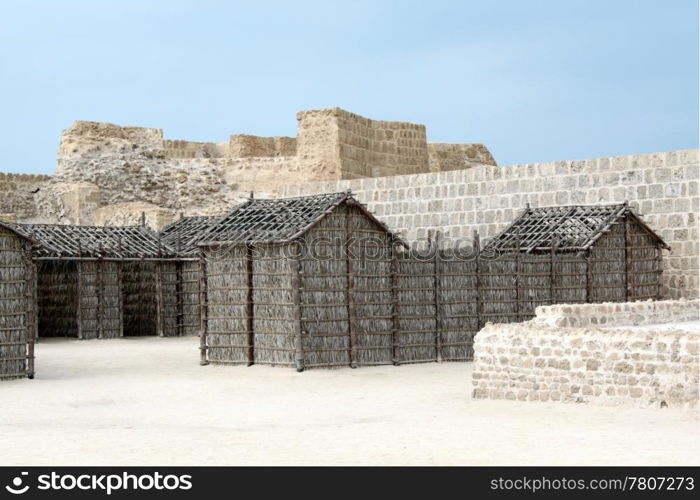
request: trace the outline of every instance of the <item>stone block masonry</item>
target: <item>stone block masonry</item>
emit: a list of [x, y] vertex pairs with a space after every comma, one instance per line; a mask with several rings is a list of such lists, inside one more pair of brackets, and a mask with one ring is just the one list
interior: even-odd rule
[[263, 157], [296, 156], [296, 138], [288, 137], [263, 137], [241, 134], [232, 135], [229, 144], [228, 156], [232, 158]]
[[0, 213], [6, 214], [6, 219], [11, 218], [26, 220], [37, 217], [37, 207], [35, 201], [35, 195], [49, 183], [51, 177], [47, 175], [23, 174], [8, 174], [0, 173]]
[[482, 164], [493, 165], [497, 165], [489, 150], [482, 144], [462, 144], [440, 143], [428, 143], [428, 150], [430, 170], [434, 172], [464, 169], [473, 166]]
[[698, 214], [700, 210], [700, 199], [698, 193], [698, 149], [668, 152], [505, 166], [478, 165], [462, 170], [286, 186], [280, 194], [287, 196], [303, 195], [351, 189], [372, 212], [411, 241], [426, 238], [430, 230], [439, 230], [449, 239], [469, 238], [476, 229], [482, 238], [492, 237], [513, 220], [528, 203], [533, 207], [559, 205], [620, 203], [628, 200], [637, 213], [673, 248], [664, 255], [664, 273], [662, 294], [666, 298], [698, 298]]
[[[698, 402], [698, 323], [685, 329], [682, 322], [671, 326], [641, 327], [621, 326], [625, 318], [646, 317], [669, 321], [692, 316], [697, 319], [698, 301], [665, 302], [657, 304], [650, 302], [538, 307], [536, 319], [520, 324], [489, 324], [476, 335], [474, 347], [473, 394], [476, 399], [495, 399], [589, 403], [659, 408], [668, 407], [696, 407]], [[546, 316], [565, 314], [569, 318], [593, 316], [593, 311], [608, 324], [619, 324], [616, 328], [547, 326]]]
[[653, 325], [674, 322], [700, 321], [700, 302], [696, 300], [682, 300], [651, 301], [627, 303], [587, 304], [540, 306], [536, 310], [536, 316], [531, 323], [555, 327], [561, 327], [586, 328]]
[[392, 122], [371, 120], [340, 109], [335, 109], [335, 116], [338, 129], [338, 144], [342, 178], [346, 179], [395, 175], [403, 173], [416, 173], [428, 171], [428, 156], [425, 126], [402, 122]]
[[367, 178], [467, 168], [476, 163], [497, 164], [484, 144], [461, 144], [427, 143], [425, 126], [406, 122], [372, 120], [338, 108], [302, 111], [297, 114], [298, 127], [297, 152], [299, 168], [313, 172], [321, 172], [330, 180]]

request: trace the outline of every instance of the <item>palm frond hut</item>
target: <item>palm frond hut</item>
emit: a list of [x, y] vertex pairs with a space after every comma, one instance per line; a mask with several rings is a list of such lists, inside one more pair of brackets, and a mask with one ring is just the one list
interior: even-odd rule
[[[516, 255], [516, 259], [492, 259], [490, 276], [482, 277], [484, 288], [499, 289], [497, 281], [507, 276], [518, 281], [507, 297], [483, 295], [483, 302], [507, 315], [531, 316], [536, 306], [545, 304], [618, 301], [630, 301], [661, 298], [662, 251], [671, 249], [626, 203], [621, 204], [590, 206], [571, 206], [528, 208], [486, 246], [485, 252]], [[504, 269], [495, 269], [503, 262]], [[505, 303], [512, 304], [509, 310]]]
[[157, 234], [144, 226], [108, 227], [39, 224], [14, 224], [14, 230], [34, 241], [32, 253], [37, 270], [38, 337], [71, 337], [86, 339], [149, 335], [172, 336], [179, 335], [177, 315], [178, 307], [176, 263], [181, 260], [172, 249], [162, 243]]
[[391, 364], [396, 355], [393, 308], [394, 292], [392, 273], [394, 246], [404, 243], [348, 192], [283, 199], [251, 199], [234, 209], [200, 238], [206, 299], [202, 333], [202, 363], [257, 363], [297, 367], [300, 372], [303, 368]]
[[176, 311], [177, 327], [180, 335], [198, 335], [200, 330], [200, 271], [197, 257], [199, 252], [197, 242], [202, 235], [223, 218], [219, 216], [181, 216], [179, 219], [161, 229], [160, 234], [161, 242], [173, 250], [181, 259], [175, 263], [175, 275], [167, 277], [175, 279], [178, 310]]
[[17, 231], [12, 225], [0, 222], [0, 380], [28, 377], [34, 378], [34, 345], [36, 333], [35, 274], [31, 258], [31, 240]]

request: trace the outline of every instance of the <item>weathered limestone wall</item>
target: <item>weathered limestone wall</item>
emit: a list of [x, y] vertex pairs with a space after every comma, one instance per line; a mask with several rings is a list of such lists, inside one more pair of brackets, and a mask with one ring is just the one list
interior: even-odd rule
[[93, 208], [81, 205], [91, 212], [79, 214], [71, 207], [76, 205], [65, 200], [65, 193], [88, 183], [96, 187], [100, 194], [101, 206], [121, 205], [131, 203], [150, 203], [175, 213], [221, 213], [230, 209], [251, 190], [273, 197], [282, 184], [325, 180], [329, 178], [324, 171], [301, 170], [296, 161], [296, 139], [285, 137], [260, 137], [248, 135], [233, 135], [228, 142], [197, 142], [163, 139], [162, 130], [138, 127], [121, 127], [113, 124], [77, 121], [62, 133], [55, 174], [49, 179], [45, 191], [37, 198], [38, 214], [49, 222], [74, 223], [78, 220], [92, 220]]
[[428, 143], [428, 149], [429, 171], [434, 172], [456, 170], [460, 170], [481, 164], [496, 165], [495, 161], [489, 150], [482, 144], [477, 144]]
[[47, 220], [44, 216], [42, 222], [58, 222], [69, 224], [90, 225], [94, 223], [94, 212], [102, 205], [103, 199], [99, 187], [93, 183], [83, 182], [52, 182], [36, 194], [37, 209], [40, 214], [52, 213], [53, 218]]
[[162, 208], [152, 204], [141, 202], [130, 202], [98, 208], [94, 213], [92, 224], [100, 226], [121, 226], [138, 225], [143, 222], [155, 231], [159, 231], [166, 225], [174, 221], [175, 217], [174, 211]]
[[52, 178], [50, 188], [45, 191], [39, 202], [40, 213], [48, 220], [55, 219], [59, 222], [67, 222], [60, 211], [56, 211], [51, 200], [60, 186], [81, 183], [89, 183], [98, 187], [101, 193], [102, 206], [133, 202], [148, 202], [170, 210], [188, 211], [198, 208], [203, 211], [213, 208], [219, 212], [234, 205], [237, 194], [224, 181], [226, 158], [164, 159], [157, 151], [138, 146], [128, 148], [118, 154], [97, 154], [63, 159]]
[[229, 143], [227, 156], [234, 158], [256, 157], [296, 156], [296, 138], [288, 137], [264, 137], [242, 134], [231, 135]]
[[327, 180], [338, 180], [342, 178], [342, 169], [339, 151], [339, 130], [337, 124], [336, 109], [317, 110], [301, 111], [297, 113], [297, 158], [300, 166], [305, 170], [317, 175], [322, 176]]
[[272, 157], [255, 157], [231, 158], [226, 161], [223, 180], [231, 190], [240, 193], [247, 193], [253, 190], [259, 197], [276, 197], [281, 186], [298, 182], [302, 179], [306, 179], [311, 182], [317, 182], [323, 178], [312, 172], [302, 170], [294, 156], [274, 156]]
[[308, 160], [325, 163], [329, 171], [344, 179], [350, 179], [422, 172], [428, 172], [428, 156], [425, 126], [411, 123], [371, 120], [338, 108], [304, 111], [298, 113], [299, 128], [298, 133], [299, 138], [298, 151], [302, 165]]
[[424, 172], [428, 171], [428, 162], [426, 130], [424, 125], [402, 122], [373, 120], [339, 109], [337, 115], [338, 135], [342, 177], [346, 179], [369, 177], [376, 177]]
[[[66, 201], [66, 193], [90, 184], [99, 189], [100, 207], [130, 203], [152, 203], [172, 212], [199, 213], [221, 213], [232, 207], [251, 190], [266, 196], [277, 196], [283, 185], [427, 171], [471, 166], [474, 161], [494, 161], [487, 149], [479, 144], [437, 144], [432, 147], [432, 159], [429, 163], [424, 126], [407, 123], [370, 120], [337, 108], [321, 110], [302, 111], [298, 115], [298, 137], [261, 137], [244, 134], [231, 135], [227, 142], [200, 142], [164, 139], [162, 129], [139, 127], [124, 127], [109, 123], [77, 121], [62, 132], [55, 174], [48, 179], [42, 193], [32, 197], [22, 190], [12, 194], [0, 207], [9, 212], [11, 205], [25, 204], [20, 218], [34, 217], [49, 222], [67, 223], [92, 220], [95, 209], [87, 203]], [[78, 213], [80, 206], [90, 213]]]
[[0, 213], [7, 214], [11, 214], [18, 219], [27, 219], [36, 217], [37, 211], [34, 195], [40, 190], [49, 182], [50, 176], [45, 175], [25, 174], [8, 174], [0, 173]]
[[138, 127], [129, 127], [100, 122], [77, 121], [62, 132], [57, 159], [57, 170], [61, 168], [63, 160], [83, 157], [100, 156], [123, 153], [134, 145], [151, 150], [162, 150], [163, 134], [161, 129]]
[[[476, 335], [474, 347], [473, 394], [476, 399], [504, 399], [528, 401], [552, 401], [652, 407], [695, 407], [698, 401], [698, 330], [683, 329], [681, 322], [676, 329], [660, 327], [577, 328], [573, 327], [549, 326], [538, 320], [542, 311], [538, 307], [538, 318], [521, 324], [489, 324]], [[609, 323], [622, 324], [619, 313], [633, 317], [650, 315], [671, 320], [693, 314], [697, 320], [698, 300], [679, 304], [643, 302], [620, 304], [603, 304], [548, 307], [546, 314], [556, 314], [553, 308], [568, 309], [564, 314], [573, 315], [580, 311], [589, 316], [593, 307]]]
[[227, 156], [228, 152], [228, 143], [224, 142], [217, 143], [213, 142], [196, 142], [180, 140], [162, 140], [162, 148], [165, 158], [180, 159], [207, 158], [222, 158]]
[[285, 197], [351, 189], [371, 211], [410, 240], [424, 239], [430, 229], [441, 230], [447, 239], [469, 238], [476, 229], [483, 238], [492, 237], [504, 228], [529, 202], [532, 207], [556, 205], [620, 203], [629, 200], [632, 207], [644, 216], [645, 221], [671, 245], [673, 252], [664, 254], [663, 296], [673, 298], [698, 298], [698, 214], [700, 207], [698, 192], [698, 150], [683, 150], [669, 152], [507, 166], [478, 165], [464, 170], [285, 186], [282, 192]]

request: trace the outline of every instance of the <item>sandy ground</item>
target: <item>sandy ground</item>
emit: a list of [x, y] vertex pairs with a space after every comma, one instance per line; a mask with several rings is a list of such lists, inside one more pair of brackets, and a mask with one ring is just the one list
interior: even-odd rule
[[280, 464], [337, 464], [616, 465], [700, 464], [700, 429], [696, 412], [676, 410], [642, 410], [566, 404], [499, 401], [473, 401], [470, 397], [470, 363], [450, 363], [333, 370], [309, 370], [301, 375], [290, 369], [264, 367], [198, 366], [198, 338], [143, 338], [83, 341], [65, 340], [43, 341], [37, 346], [37, 378], [0, 383], [0, 465], [95, 465]]

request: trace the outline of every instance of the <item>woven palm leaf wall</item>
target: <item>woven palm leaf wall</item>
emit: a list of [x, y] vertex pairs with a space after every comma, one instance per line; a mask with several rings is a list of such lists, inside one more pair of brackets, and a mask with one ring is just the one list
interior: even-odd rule
[[248, 363], [247, 316], [247, 265], [246, 248], [243, 244], [229, 247], [209, 249], [205, 252], [206, 266], [207, 322], [207, 360], [213, 363], [236, 364]]
[[393, 363], [393, 323], [392, 274], [392, 245], [390, 235], [355, 206], [346, 207], [348, 219], [347, 223], [351, 236], [347, 249], [352, 271], [352, 289], [357, 348], [357, 366], [388, 364]]
[[350, 347], [349, 310], [347, 276], [348, 267], [345, 249], [347, 207], [341, 206], [325, 217], [312, 229], [304, 235], [301, 245], [302, 258], [300, 260], [300, 305], [302, 344], [305, 360], [305, 367], [328, 367], [349, 366], [351, 359]]
[[152, 262], [124, 262], [122, 266], [122, 275], [124, 336], [153, 336], [158, 334], [158, 320], [156, 291], [157, 289], [156, 264]]
[[181, 334], [187, 336], [198, 335], [200, 326], [199, 317], [200, 312], [199, 295], [199, 263], [195, 261], [185, 261], [181, 263], [181, 286], [180, 290], [181, 312]]
[[252, 281], [254, 310], [253, 314], [254, 350], [254, 362], [271, 365], [294, 366], [295, 344], [294, 331], [295, 305], [292, 298], [291, 271], [287, 255], [288, 245], [267, 245], [251, 248], [248, 253], [252, 260]]
[[32, 278], [26, 242], [12, 232], [0, 227], [0, 379], [9, 379], [27, 376], [28, 368], [27, 351], [30, 338], [30, 316], [28, 290], [29, 282]]

